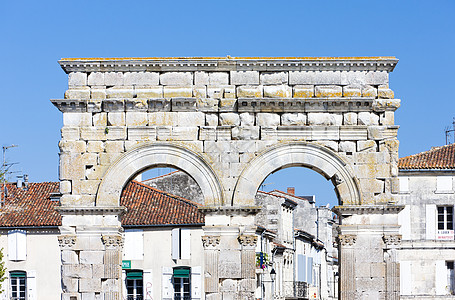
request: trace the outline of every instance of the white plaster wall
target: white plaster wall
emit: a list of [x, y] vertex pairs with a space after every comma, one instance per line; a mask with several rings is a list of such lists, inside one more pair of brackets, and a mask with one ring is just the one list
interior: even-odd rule
[[[3, 248], [5, 266], [8, 273], [11, 271], [23, 271], [27, 272], [36, 271], [36, 299], [60, 299], [61, 295], [61, 268], [60, 249], [57, 237], [59, 233], [57, 229], [44, 231], [42, 230], [27, 230], [27, 257], [25, 261], [10, 261], [8, 258], [7, 230], [2, 230], [0, 238], [0, 248]], [[5, 280], [1, 286], [5, 286], [6, 282]], [[4, 299], [2, 294], [0, 299]]]

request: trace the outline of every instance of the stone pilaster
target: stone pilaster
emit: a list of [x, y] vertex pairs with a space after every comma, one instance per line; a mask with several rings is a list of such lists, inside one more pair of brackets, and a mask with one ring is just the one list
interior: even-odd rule
[[400, 268], [399, 264], [397, 260], [397, 250], [400, 246], [401, 242], [401, 235], [397, 234], [387, 234], [383, 236], [385, 246], [384, 253], [384, 260], [386, 264], [386, 285], [387, 289], [386, 300], [395, 300], [400, 299]]
[[204, 268], [205, 272], [204, 276], [205, 280], [205, 289], [206, 293], [218, 293], [219, 289], [218, 284], [219, 280], [218, 273], [218, 262], [219, 252], [220, 236], [203, 235], [202, 240], [204, 248]]
[[340, 234], [338, 238], [339, 245], [340, 259], [340, 286], [341, 300], [350, 299], [354, 299], [355, 291], [356, 291], [355, 280], [353, 280], [355, 277], [355, 254], [354, 245], [357, 239], [356, 235], [350, 234]]

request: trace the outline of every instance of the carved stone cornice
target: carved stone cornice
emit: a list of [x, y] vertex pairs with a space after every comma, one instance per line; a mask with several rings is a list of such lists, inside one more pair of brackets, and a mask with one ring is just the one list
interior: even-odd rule
[[402, 235], [394, 234], [390, 235], [385, 235], [383, 236], [383, 240], [387, 247], [398, 246], [401, 244]]
[[121, 215], [126, 212], [126, 208], [122, 206], [116, 207], [115, 206], [109, 207], [105, 206], [105, 207], [100, 206], [80, 207], [70, 207], [60, 206], [62, 207], [57, 207], [55, 208], [60, 214], [65, 215]]
[[206, 236], [202, 236], [203, 247], [207, 249], [208, 248], [214, 248], [218, 246], [220, 242], [220, 236], [204, 235]]
[[238, 70], [283, 71], [337, 71], [341, 70], [350, 71], [382, 71], [391, 72], [399, 60], [394, 57], [232, 57], [229, 56], [225, 57], [202, 57], [174, 58], [176, 57], [164, 58], [159, 57], [153, 58], [63, 58], [58, 62], [66, 73], [75, 72], [120, 72], [169, 71], [234, 71]]
[[250, 247], [254, 248], [256, 245], [258, 237], [255, 235], [240, 235], [238, 238], [239, 243], [243, 246], [241, 247]]
[[348, 234], [342, 235], [341, 233], [338, 237], [339, 244], [342, 246], [353, 246], [355, 243], [357, 239], [356, 235]]
[[260, 207], [256, 206], [237, 206], [239, 207], [231, 206], [204, 206], [197, 209], [205, 215], [228, 215], [233, 216], [242, 215], [240, 216], [254, 215], [258, 213], [261, 209]]
[[341, 206], [336, 206], [331, 210], [339, 216], [346, 216], [366, 214], [396, 214], [400, 212], [400, 211], [404, 209], [404, 205], [345, 205]]
[[102, 235], [102, 239], [104, 246], [105, 244], [106, 249], [118, 249], [123, 247], [124, 241], [122, 236], [120, 235]]
[[76, 235], [59, 235], [58, 238], [59, 245], [62, 250], [65, 249], [70, 249], [75, 245], [76, 241]]

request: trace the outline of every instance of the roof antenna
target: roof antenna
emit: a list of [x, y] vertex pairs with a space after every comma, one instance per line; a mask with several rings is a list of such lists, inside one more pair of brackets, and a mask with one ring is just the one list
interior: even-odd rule
[[0, 204], [0, 207], [5, 203], [7, 195], [6, 182], [6, 178], [8, 174], [15, 173], [8, 170], [13, 166], [13, 165], [18, 163], [7, 163], [6, 160], [6, 151], [10, 148], [18, 147], [19, 146], [13, 144], [9, 146], [2, 146], [3, 156], [3, 161], [0, 172], [0, 177], [2, 184]]
[[448, 145], [452, 143], [450, 140], [450, 132], [454, 132], [453, 143], [455, 143], [455, 117], [454, 116], [453, 121], [452, 125], [453, 127], [451, 130], [449, 125], [445, 129], [446, 141], [446, 145]]

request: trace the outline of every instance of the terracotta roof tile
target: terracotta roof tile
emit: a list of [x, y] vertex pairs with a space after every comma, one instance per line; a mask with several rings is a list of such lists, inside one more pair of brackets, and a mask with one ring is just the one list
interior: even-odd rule
[[446, 146], [436, 147], [432, 148], [431, 150], [408, 156], [399, 159], [398, 168], [404, 170], [434, 169], [455, 169], [455, 144], [445, 145]]
[[[132, 180], [125, 188], [121, 197], [121, 204], [127, 208], [127, 212], [122, 219], [122, 225], [132, 226], [137, 225], [169, 225], [204, 224], [204, 215], [197, 210], [200, 204], [177, 196], [172, 195]], [[27, 189], [17, 188], [15, 183], [7, 183], [8, 195], [4, 205], [0, 209], [0, 227], [61, 226], [61, 215], [54, 209], [60, 202], [51, 200], [51, 194], [59, 192], [59, 182], [44, 182], [42, 183], [29, 183]]]

